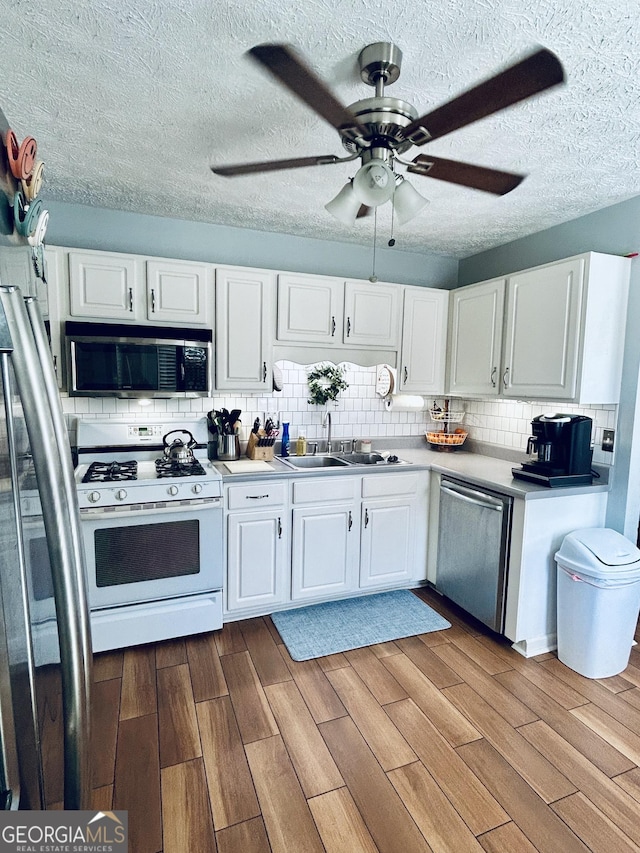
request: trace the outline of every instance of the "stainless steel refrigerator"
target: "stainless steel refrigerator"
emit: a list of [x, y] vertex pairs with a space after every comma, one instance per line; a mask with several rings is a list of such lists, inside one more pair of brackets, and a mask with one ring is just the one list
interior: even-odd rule
[[[0, 792], [2, 808], [40, 809], [62, 802], [67, 809], [90, 809], [90, 694], [92, 653], [85, 585], [85, 568], [69, 442], [45, 327], [35, 297], [28, 295], [29, 285], [14, 286], [12, 269], [39, 270], [28, 241], [14, 232], [10, 202], [14, 186], [4, 151], [0, 150]], [[0, 109], [0, 128], [4, 143], [8, 123]]]

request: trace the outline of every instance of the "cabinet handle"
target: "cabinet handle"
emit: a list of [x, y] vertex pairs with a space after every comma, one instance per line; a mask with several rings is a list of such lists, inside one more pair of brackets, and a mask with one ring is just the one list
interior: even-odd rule
[[153, 287], [151, 290], [151, 309], [152, 313], [155, 313], [156, 307], [155, 293], [155, 289]]
[[53, 368], [57, 379], [58, 377], [58, 357], [54, 353], [53, 358]]
[[278, 530], [278, 538], [282, 540], [282, 533], [283, 531], [280, 517], [279, 516], [277, 520]]
[[497, 368], [498, 367], [494, 366], [491, 372], [490, 380], [492, 387], [496, 388], [496, 378]]
[[258, 495], [248, 495], [247, 494], [246, 499], [253, 499], [257, 500], [269, 498], [269, 494], [267, 493], [268, 494]]
[[128, 291], [128, 310], [132, 313], [134, 309], [133, 306], [133, 288], [129, 286]]
[[348, 316], [347, 319], [347, 337], [349, 337], [350, 336], [351, 326], [350, 318]]
[[364, 525], [365, 529], [367, 527], [369, 522], [369, 518], [368, 509], [365, 509], [365, 518]]
[[349, 510], [348, 519], [348, 531], [350, 532], [352, 528], [353, 522], [352, 516], [352, 512], [350, 511]]
[[508, 385], [509, 367], [507, 367], [504, 372], [502, 380], [504, 389], [507, 389]]
[[335, 316], [332, 315], [331, 320], [331, 334], [332, 338], [335, 334], [336, 328], [336, 323]]
[[263, 382], [266, 382], [267, 374], [267, 365], [265, 360], [263, 363]]
[[403, 375], [403, 384], [406, 384], [408, 380], [408, 370], [406, 366], [404, 366]]

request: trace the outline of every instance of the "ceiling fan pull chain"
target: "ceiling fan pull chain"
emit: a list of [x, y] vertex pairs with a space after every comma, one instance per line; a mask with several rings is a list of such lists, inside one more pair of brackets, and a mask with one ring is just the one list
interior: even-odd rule
[[377, 282], [377, 278], [375, 270], [376, 266], [376, 254], [377, 232], [377, 207], [374, 207], [374, 233], [373, 250], [372, 273], [368, 280], [373, 283]]

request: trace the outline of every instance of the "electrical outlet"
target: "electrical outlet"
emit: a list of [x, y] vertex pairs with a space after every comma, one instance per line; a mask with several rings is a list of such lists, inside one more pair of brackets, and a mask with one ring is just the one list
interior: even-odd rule
[[274, 425], [274, 429], [280, 429], [280, 412], [265, 412], [263, 418], [262, 427], [267, 421], [267, 420], [271, 419]]
[[601, 449], [606, 452], [613, 452], [614, 446], [615, 430], [611, 429], [604, 429], [602, 436]]

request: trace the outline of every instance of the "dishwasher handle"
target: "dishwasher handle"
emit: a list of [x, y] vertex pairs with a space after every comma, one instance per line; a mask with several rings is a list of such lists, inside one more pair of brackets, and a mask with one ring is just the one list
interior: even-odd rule
[[459, 499], [482, 507], [500, 512], [504, 510], [504, 502], [485, 493], [464, 487], [457, 484], [443, 482], [440, 487], [440, 491]]

